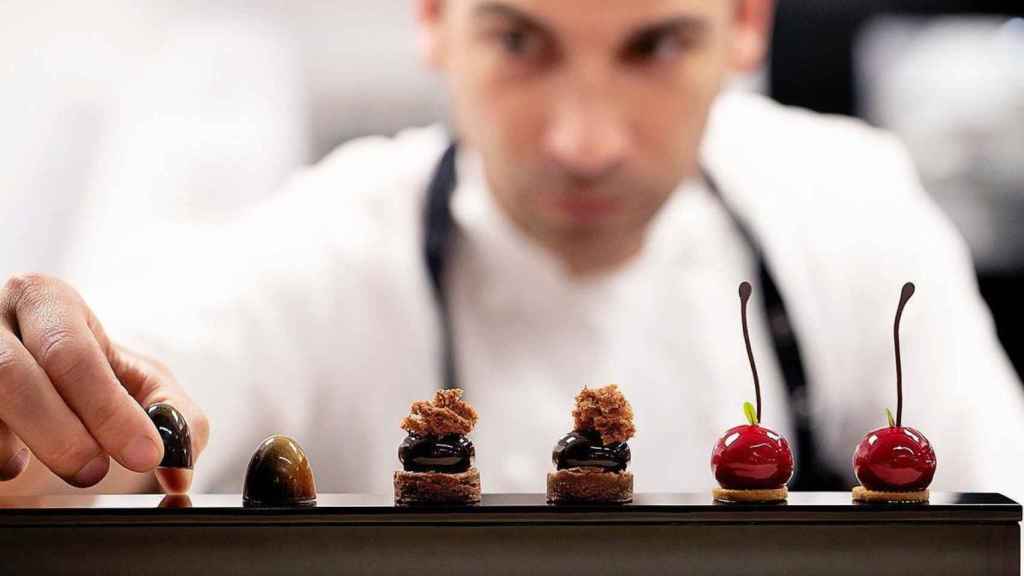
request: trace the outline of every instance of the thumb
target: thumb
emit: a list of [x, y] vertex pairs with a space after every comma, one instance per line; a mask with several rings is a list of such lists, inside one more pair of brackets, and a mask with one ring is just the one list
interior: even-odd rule
[[[124, 387], [139, 403], [145, 410], [156, 404], [166, 404], [177, 410], [183, 417], [189, 430], [192, 445], [193, 467], [207, 445], [209, 434], [209, 423], [205, 414], [183, 391], [168, 368], [159, 362], [119, 346], [111, 346], [110, 351], [110, 362], [115, 374]], [[163, 490], [169, 494], [179, 494], [187, 492], [190, 488], [192, 479], [192, 470], [180, 468], [156, 468], [155, 475]]]

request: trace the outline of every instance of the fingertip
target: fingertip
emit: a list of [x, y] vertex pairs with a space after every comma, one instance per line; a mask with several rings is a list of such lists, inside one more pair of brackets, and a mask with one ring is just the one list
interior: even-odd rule
[[153, 439], [149, 434], [143, 434], [130, 441], [122, 451], [119, 459], [120, 463], [130, 470], [141, 473], [153, 470], [162, 462], [164, 451], [163, 442]]
[[192, 481], [193, 474], [192, 470], [183, 469], [158, 468], [155, 475], [164, 492], [171, 495], [176, 494], [185, 494], [190, 490]]
[[109, 457], [104, 454], [95, 457], [75, 474], [68, 482], [72, 485], [78, 488], [88, 488], [97, 484], [107, 475], [110, 465]]
[[24, 446], [0, 468], [0, 482], [4, 482], [13, 480], [19, 476], [27, 468], [30, 458], [30, 451]]

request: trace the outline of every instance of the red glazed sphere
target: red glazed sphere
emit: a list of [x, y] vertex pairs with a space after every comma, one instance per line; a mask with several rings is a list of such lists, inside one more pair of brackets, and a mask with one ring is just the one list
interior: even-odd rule
[[794, 468], [794, 459], [787, 440], [770, 429], [754, 425], [743, 425], [731, 429], [717, 442], [712, 455], [711, 463], [712, 471], [722, 488], [737, 490], [758, 490], [779, 488], [787, 484], [792, 476]]
[[868, 433], [857, 447], [853, 457], [853, 465], [855, 474], [862, 485], [869, 490], [895, 492], [921, 491], [927, 488], [933, 479], [936, 468], [936, 456], [927, 438], [917, 430], [906, 427], [885, 427]]

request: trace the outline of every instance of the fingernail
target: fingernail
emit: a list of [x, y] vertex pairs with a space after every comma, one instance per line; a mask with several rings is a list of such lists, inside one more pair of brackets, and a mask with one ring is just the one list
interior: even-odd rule
[[28, 464], [29, 456], [29, 449], [23, 448], [10, 458], [0, 471], [0, 481], [8, 481], [13, 479], [20, 475]]
[[92, 486], [100, 482], [107, 473], [109, 466], [109, 461], [106, 455], [99, 455], [82, 468], [73, 478], [72, 483], [79, 487], [83, 488]]
[[137, 472], [144, 472], [150, 470], [155, 467], [160, 463], [160, 456], [159, 447], [151, 440], [149, 436], [141, 435], [132, 440], [123, 451], [121, 455], [124, 463], [127, 468]]

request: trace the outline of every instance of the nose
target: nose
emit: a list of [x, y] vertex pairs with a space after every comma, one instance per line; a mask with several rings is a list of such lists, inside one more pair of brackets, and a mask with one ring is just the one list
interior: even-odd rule
[[598, 95], [577, 94], [564, 94], [555, 102], [544, 137], [545, 153], [561, 168], [577, 177], [585, 179], [596, 179], [615, 170], [625, 160], [629, 147], [628, 129], [613, 107]]

